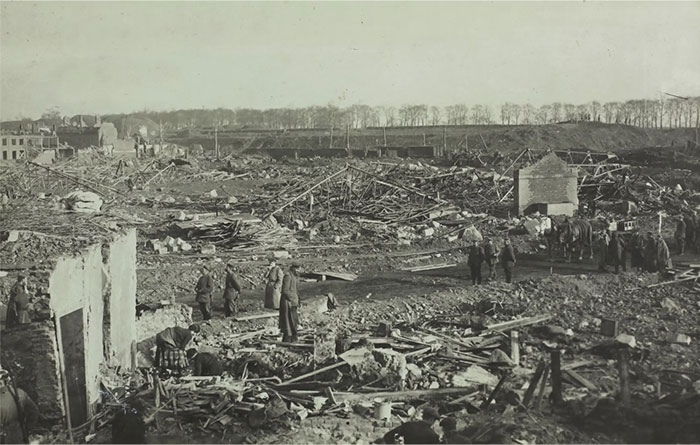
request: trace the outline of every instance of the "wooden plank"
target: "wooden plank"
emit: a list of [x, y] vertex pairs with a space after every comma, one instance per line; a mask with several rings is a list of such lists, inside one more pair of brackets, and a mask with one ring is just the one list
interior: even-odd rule
[[399, 269], [403, 271], [416, 272], [434, 270], [448, 268], [457, 266], [457, 263], [443, 263], [441, 264], [435, 264], [431, 265], [417, 266], [405, 268]]
[[244, 321], [260, 319], [278, 317], [280, 313], [276, 312], [271, 312], [269, 313], [253, 315], [238, 317], [234, 317], [233, 320], [236, 321]]
[[278, 385], [278, 386], [282, 386], [287, 385], [291, 383], [297, 382], [305, 379], [322, 373], [331, 370], [335, 369], [347, 364], [345, 361], [341, 361], [332, 365], [327, 366], [306, 374], [301, 375], [291, 379]]
[[582, 386], [583, 386], [592, 391], [597, 390], [597, 386], [587, 379], [575, 371], [571, 370], [564, 370], [563, 372], [574, 381]]
[[487, 330], [500, 331], [513, 329], [531, 325], [543, 322], [553, 318], [553, 315], [540, 315], [538, 316], [530, 317], [498, 323], [486, 326]]
[[346, 281], [354, 281], [359, 277], [355, 274], [349, 273], [344, 273], [328, 271], [324, 271], [318, 272], [314, 271], [303, 275], [310, 275], [325, 276], [326, 278], [335, 279]]
[[552, 404], [557, 405], [563, 403], [562, 391], [561, 370], [561, 350], [552, 350], [551, 353], [551, 361], [552, 391]]
[[544, 360], [540, 360], [537, 367], [535, 372], [524, 395], [522, 405], [527, 409], [533, 396], [538, 383], [544, 371], [546, 364]]
[[450, 395], [462, 395], [475, 392], [473, 387], [463, 387], [461, 388], [446, 388], [402, 391], [384, 391], [364, 393], [344, 393], [336, 392], [335, 394], [337, 401], [360, 401], [371, 400], [378, 398], [388, 401], [397, 400], [409, 400], [426, 399], [441, 398]]

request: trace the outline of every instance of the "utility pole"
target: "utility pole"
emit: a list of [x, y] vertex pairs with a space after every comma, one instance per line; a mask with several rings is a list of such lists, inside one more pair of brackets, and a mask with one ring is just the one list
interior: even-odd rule
[[446, 131], [446, 126], [443, 126], [443, 156], [447, 154], [447, 148], [446, 137], [447, 129]]
[[333, 125], [332, 123], [330, 130], [330, 147], [328, 148], [332, 148], [333, 146]]
[[384, 145], [386, 148], [387, 144], [387, 140], [386, 127], [383, 127], [383, 135]]
[[215, 135], [215, 150], [216, 158], [218, 161], [219, 157], [219, 153], [218, 136], [218, 123], [217, 121], [215, 128], [214, 137]]
[[350, 126], [348, 123], [346, 126], [346, 150], [350, 155]]

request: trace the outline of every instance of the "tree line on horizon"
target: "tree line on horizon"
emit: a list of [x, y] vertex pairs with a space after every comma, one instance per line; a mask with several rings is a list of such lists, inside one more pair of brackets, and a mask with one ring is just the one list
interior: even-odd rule
[[[474, 105], [458, 104], [442, 107], [423, 105], [405, 105], [400, 107], [357, 105], [342, 107], [331, 105], [296, 108], [275, 108], [262, 110], [247, 108], [186, 109], [169, 111], [143, 111], [134, 113], [107, 115], [103, 118], [113, 122], [127, 118], [149, 119], [162, 129], [171, 131], [200, 127], [242, 127], [277, 130], [312, 128], [346, 128], [434, 126], [447, 125], [540, 125], [563, 122], [597, 122], [628, 125], [647, 128], [665, 128], [696, 127], [700, 122], [700, 97], [682, 98], [674, 97], [662, 100], [652, 100], [648, 99], [601, 103], [596, 101], [578, 105], [558, 102], [537, 107], [530, 104], [505, 103], [494, 111], [491, 106], [480, 104]], [[55, 106], [41, 117], [45, 119], [61, 116], [59, 110]]]

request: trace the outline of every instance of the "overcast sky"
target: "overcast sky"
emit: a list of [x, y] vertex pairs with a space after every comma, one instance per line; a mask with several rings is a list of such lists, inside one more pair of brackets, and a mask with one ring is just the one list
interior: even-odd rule
[[398, 106], [412, 102], [443, 106], [457, 103], [498, 105], [506, 101], [539, 105], [557, 101], [575, 103], [660, 97], [660, 90], [682, 95], [700, 95], [700, 2], [606, 3], [397, 3], [296, 3], [82, 2], [16, 3], [1, 2], [0, 118], [37, 117], [48, 108], [57, 105], [64, 114], [86, 114], [210, 107], [294, 107], [332, 103], [341, 107], [355, 103]]

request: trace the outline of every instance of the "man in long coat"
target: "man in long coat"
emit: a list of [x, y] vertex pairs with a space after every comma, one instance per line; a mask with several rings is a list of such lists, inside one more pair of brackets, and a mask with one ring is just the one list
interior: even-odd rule
[[29, 294], [27, 288], [27, 278], [21, 274], [11, 289], [8, 302], [6, 318], [6, 326], [9, 328], [22, 324], [30, 323], [31, 321], [28, 310], [29, 302]]
[[645, 271], [650, 272], [658, 272], [657, 253], [657, 241], [655, 235], [651, 232], [647, 232], [647, 235], [644, 241], [644, 257]]
[[469, 250], [468, 263], [470, 270], [471, 277], [473, 285], [481, 284], [482, 280], [481, 271], [482, 262], [484, 261], [484, 249], [479, 245], [478, 241], [475, 240]]
[[270, 260], [266, 286], [264, 307], [270, 309], [279, 309], [281, 295], [282, 285], [284, 274], [281, 268], [277, 266], [274, 258]]
[[223, 296], [224, 300], [224, 313], [226, 317], [234, 316], [238, 311], [238, 306], [240, 294], [242, 288], [236, 277], [233, 264], [227, 263], [226, 270], [225, 287]]
[[288, 272], [284, 274], [281, 295], [279, 314], [279, 326], [283, 336], [282, 342], [296, 342], [298, 334], [298, 314], [299, 298], [297, 288], [300, 266], [296, 263], [291, 265]]
[[609, 252], [611, 256], [612, 264], [614, 265], [616, 274], [619, 273], [620, 266], [622, 266], [622, 270], [626, 272], [626, 264], [625, 251], [626, 247], [624, 241], [621, 236], [619, 236], [617, 232], [613, 232], [609, 247]]
[[675, 238], [678, 249], [678, 254], [680, 255], [684, 254], [687, 233], [687, 228], [686, 223], [682, 215], [678, 217], [675, 234]]
[[504, 272], [506, 282], [510, 283], [512, 279], [512, 271], [516, 261], [514, 250], [509, 239], [506, 238], [504, 241], [504, 247], [501, 252], [501, 261]]
[[199, 308], [205, 321], [210, 320], [212, 315], [211, 304], [211, 295], [213, 288], [213, 282], [207, 266], [203, 266], [201, 270], [201, 275], [195, 287], [196, 300], [199, 304]]
[[663, 237], [659, 236], [656, 243], [657, 251], [657, 257], [658, 271], [663, 275], [670, 269], [673, 267], [669, 249]]

